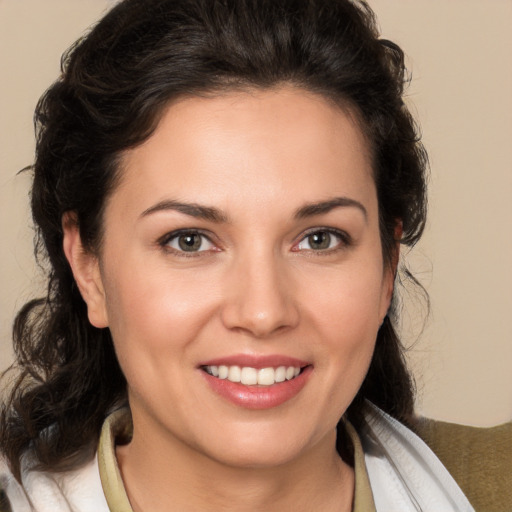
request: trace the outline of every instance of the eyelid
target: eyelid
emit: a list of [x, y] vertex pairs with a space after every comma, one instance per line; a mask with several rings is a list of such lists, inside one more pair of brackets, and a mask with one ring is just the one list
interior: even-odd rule
[[[319, 226], [319, 227], [310, 228], [301, 234], [299, 239], [293, 244], [292, 249], [293, 252], [299, 252], [306, 251], [319, 254], [323, 254], [328, 253], [351, 246], [353, 243], [352, 237], [345, 231], [336, 228]], [[312, 235], [320, 232], [324, 232], [337, 237], [341, 241], [337, 246], [330, 248], [321, 250], [307, 249], [299, 249], [298, 245]]]
[[[219, 250], [217, 243], [213, 241], [211, 233], [199, 229], [191, 228], [181, 228], [167, 233], [156, 241], [163, 249], [180, 256], [191, 257], [197, 256], [202, 253]], [[207, 240], [213, 247], [207, 249], [196, 251], [184, 251], [170, 246], [168, 243], [182, 235], [197, 235]]]

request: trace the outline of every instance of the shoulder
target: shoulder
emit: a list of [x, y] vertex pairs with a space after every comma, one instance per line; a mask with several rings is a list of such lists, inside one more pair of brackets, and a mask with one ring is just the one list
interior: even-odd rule
[[476, 510], [508, 511], [512, 510], [512, 422], [489, 428], [482, 428], [460, 425], [420, 418], [413, 424], [413, 429], [439, 458], [464, 492]]
[[[122, 482], [115, 459], [115, 442], [126, 442], [131, 436], [131, 420], [128, 408], [122, 408], [115, 411], [106, 418], [102, 430], [101, 439], [95, 453], [85, 459], [83, 463], [73, 469], [65, 471], [40, 471], [34, 468], [35, 455], [28, 449], [21, 458], [21, 483], [17, 481], [10, 470], [5, 458], [0, 454], [0, 512], [106, 512], [110, 510], [107, 503], [106, 490], [109, 490], [113, 481]], [[122, 503], [125, 510], [131, 510], [127, 497]], [[112, 463], [105, 466], [106, 458]], [[117, 503], [115, 495], [112, 503]]]
[[18, 511], [22, 512], [31, 510], [27, 496], [22, 487], [16, 480], [9, 469], [7, 463], [0, 452], [0, 512], [5, 512]]
[[50, 512], [98, 512], [109, 511], [105, 500], [99, 476], [97, 457], [79, 468], [68, 472], [54, 473], [23, 469], [21, 484], [17, 481], [9, 470], [7, 464], [0, 458], [0, 512], [23, 512], [27, 511]]

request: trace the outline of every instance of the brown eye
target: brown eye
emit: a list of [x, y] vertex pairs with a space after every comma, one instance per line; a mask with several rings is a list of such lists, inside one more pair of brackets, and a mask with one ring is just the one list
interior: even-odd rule
[[201, 252], [211, 250], [214, 248], [214, 244], [203, 234], [196, 232], [182, 232], [169, 237], [166, 241], [164, 245], [178, 252], [188, 252], [186, 253]]
[[201, 248], [202, 242], [201, 236], [197, 234], [188, 234], [186, 235], [182, 235], [178, 237], [178, 244], [180, 248], [184, 251], [197, 251]]
[[344, 246], [350, 245], [350, 236], [344, 233], [332, 230], [320, 229], [315, 231], [311, 231], [295, 246], [294, 251], [313, 251], [320, 252], [343, 247]]
[[324, 250], [329, 248], [331, 244], [331, 234], [327, 232], [323, 231], [319, 231], [308, 236], [307, 238], [310, 248], [314, 250]]

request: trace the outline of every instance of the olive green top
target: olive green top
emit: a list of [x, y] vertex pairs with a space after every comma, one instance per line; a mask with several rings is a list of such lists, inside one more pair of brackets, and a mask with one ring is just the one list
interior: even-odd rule
[[[457, 482], [477, 512], [512, 512], [512, 422], [492, 428], [480, 428], [464, 426], [424, 419], [418, 419], [412, 428], [436, 454]], [[106, 499], [112, 512], [133, 512], [124, 487], [115, 455], [115, 439], [129, 437], [130, 424], [127, 420], [127, 410], [121, 410], [110, 416], [105, 423], [101, 434], [98, 455], [100, 475]], [[355, 489], [353, 507], [353, 512], [376, 512], [375, 505], [364, 460], [364, 455], [359, 436], [351, 425], [347, 423], [347, 431], [354, 448]]]
[[[99, 470], [104, 493], [111, 512], [133, 512], [126, 493], [115, 455], [115, 443], [118, 438], [128, 439], [130, 426], [126, 409], [115, 412], [107, 418], [103, 427], [99, 443], [98, 456]], [[354, 450], [355, 490], [353, 512], [376, 512], [375, 506], [364, 461], [364, 455], [360, 440], [354, 428], [347, 424], [347, 431], [353, 444]]]
[[418, 420], [413, 429], [434, 452], [454, 478], [474, 508], [476, 512], [512, 512], [512, 422], [490, 428], [484, 428], [472, 427], [436, 421], [422, 418]]
[[[491, 428], [476, 428], [420, 418], [411, 427], [434, 452], [454, 478], [473, 506], [476, 512], [512, 512], [512, 422]], [[101, 483], [105, 497], [111, 512], [133, 512], [126, 493], [117, 462], [115, 452], [116, 443], [128, 441], [131, 435], [131, 423], [128, 409], [122, 409], [109, 416], [103, 425], [98, 450], [98, 461]], [[376, 512], [373, 496], [365, 464], [364, 455], [359, 436], [350, 424], [346, 424], [346, 430], [353, 447], [354, 456], [355, 488], [352, 512]], [[0, 488], [0, 512], [7, 512], [11, 510], [4, 494]]]

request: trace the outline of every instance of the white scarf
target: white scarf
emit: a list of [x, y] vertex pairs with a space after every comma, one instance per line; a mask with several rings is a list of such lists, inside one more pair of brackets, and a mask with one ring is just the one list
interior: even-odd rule
[[[365, 456], [365, 461], [376, 506], [377, 512], [474, 512], [474, 510], [451, 476], [436, 456], [420, 438], [400, 423], [370, 403], [366, 418], [367, 426], [359, 433]], [[96, 456], [89, 464], [77, 470], [59, 474], [28, 472], [24, 474], [25, 489], [33, 500], [34, 509], [30, 507], [25, 493], [0, 460], [0, 481], [12, 503], [13, 512], [22, 512], [34, 510], [39, 512], [108, 512], [99, 476], [98, 461]]]
[[367, 426], [359, 433], [364, 451], [367, 470], [377, 511], [383, 512], [474, 512], [473, 508], [453, 478], [434, 453], [417, 435], [393, 418], [369, 402], [366, 417]]

